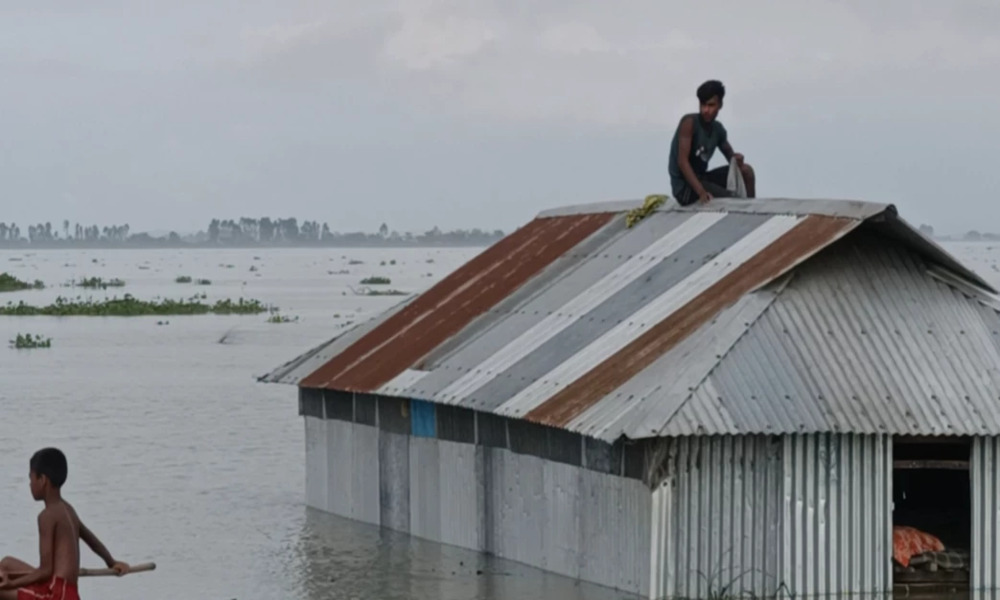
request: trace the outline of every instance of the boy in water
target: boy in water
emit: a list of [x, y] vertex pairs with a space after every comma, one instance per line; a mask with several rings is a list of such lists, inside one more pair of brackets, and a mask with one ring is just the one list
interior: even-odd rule
[[40, 565], [37, 569], [15, 558], [7, 557], [0, 561], [0, 600], [79, 600], [77, 587], [80, 565], [79, 543], [81, 539], [120, 576], [129, 572], [129, 565], [115, 560], [101, 542], [80, 520], [72, 506], [61, 497], [61, 488], [67, 478], [68, 468], [65, 455], [57, 448], [45, 448], [35, 453], [30, 460], [30, 488], [35, 501], [44, 501], [45, 505], [38, 518], [40, 542]]

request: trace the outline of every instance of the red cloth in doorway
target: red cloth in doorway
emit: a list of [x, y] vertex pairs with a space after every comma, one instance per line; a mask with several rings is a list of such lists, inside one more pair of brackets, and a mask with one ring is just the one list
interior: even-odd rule
[[893, 558], [904, 567], [908, 567], [911, 557], [927, 552], [940, 552], [945, 550], [943, 543], [935, 536], [908, 526], [893, 526]]

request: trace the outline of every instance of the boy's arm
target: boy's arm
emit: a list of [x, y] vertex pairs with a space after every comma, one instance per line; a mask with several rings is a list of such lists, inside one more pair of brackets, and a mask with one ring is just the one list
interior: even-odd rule
[[731, 161], [734, 156], [737, 158], [738, 165], [742, 166], [744, 158], [743, 154], [735, 153], [728, 139], [721, 144], [720, 144], [719, 148], [722, 153], [728, 162]]
[[56, 521], [49, 511], [43, 511], [38, 518], [40, 545], [40, 566], [27, 574], [13, 577], [2, 585], [0, 589], [16, 589], [34, 584], [48, 581], [52, 578], [54, 563], [54, 541], [56, 526]]
[[690, 187], [700, 198], [704, 198], [707, 194], [702, 184], [695, 174], [693, 169], [690, 164], [689, 157], [693, 138], [695, 117], [687, 117], [682, 120], [679, 131], [677, 161], [679, 169]]
[[116, 562], [108, 550], [92, 531], [91, 531], [80, 521], [80, 537], [105, 563], [108, 567], [112, 567]]

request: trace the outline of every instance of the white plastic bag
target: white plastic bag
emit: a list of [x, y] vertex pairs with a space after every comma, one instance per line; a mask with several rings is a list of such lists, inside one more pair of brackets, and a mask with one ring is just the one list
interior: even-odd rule
[[734, 157], [730, 162], [727, 180], [727, 190], [738, 198], [747, 198], [748, 196], [746, 187], [741, 170]]

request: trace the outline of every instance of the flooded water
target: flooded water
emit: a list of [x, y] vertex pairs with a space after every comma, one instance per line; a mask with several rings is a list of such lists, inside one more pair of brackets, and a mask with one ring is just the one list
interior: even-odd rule
[[[24, 300], [39, 305], [59, 296], [95, 296], [130, 293], [139, 298], [186, 298], [205, 291], [210, 299], [252, 297], [277, 306], [297, 323], [267, 324], [266, 315], [108, 318], [0, 317], [0, 341], [24, 332], [53, 338], [51, 349], [17, 351], [0, 347], [0, 496], [4, 509], [0, 529], [0, 552], [37, 560], [36, 505], [27, 488], [27, 462], [33, 450], [54, 444], [67, 451], [71, 471], [64, 493], [117, 557], [130, 562], [157, 561], [157, 571], [118, 579], [83, 580], [84, 598], [203, 599], [328, 599], [500, 600], [529, 598], [610, 600], [628, 596], [454, 548], [429, 543], [304, 508], [304, 425], [296, 413], [295, 388], [255, 383], [255, 377], [335, 334], [342, 327], [393, 305], [401, 298], [356, 296], [361, 278], [371, 275], [389, 276], [393, 288], [418, 293], [476, 254], [480, 249], [280, 250], [212, 251], [0, 251], [0, 270], [49, 285], [45, 290], [1, 294], [0, 302]], [[997, 282], [1000, 248], [982, 244], [949, 245], [991, 281]], [[127, 287], [104, 292], [59, 286], [70, 280], [93, 276], [126, 279]], [[180, 275], [211, 279], [209, 287], [175, 283]], [[84, 566], [100, 566], [98, 559], [85, 550]]]
[[[354, 294], [363, 276], [389, 276], [395, 289], [418, 293], [479, 252], [475, 249], [279, 249], [217, 251], [0, 251], [0, 268], [24, 280], [43, 279], [46, 290], [0, 294], [0, 302], [51, 303], [58, 295], [92, 297], [129, 293], [139, 298], [187, 298], [204, 291], [209, 299], [252, 297], [277, 306], [297, 323], [268, 324], [267, 315], [104, 318], [0, 317], [0, 500], [4, 509], [0, 529], [0, 552], [37, 561], [36, 505], [27, 488], [27, 461], [34, 450], [51, 444], [64, 448], [71, 464], [65, 496], [117, 557], [130, 562], [156, 561], [157, 571], [119, 579], [95, 578], [82, 581], [84, 598], [203, 599], [518, 599], [534, 597], [605, 600], [624, 595], [454, 548], [444, 547], [304, 508], [304, 430], [293, 387], [257, 383], [254, 378], [335, 334], [350, 322], [366, 318], [402, 300], [398, 297], [367, 297]], [[127, 286], [105, 292], [60, 286], [70, 281], [93, 276], [125, 279]], [[52, 348], [16, 351], [5, 344], [20, 332], [52, 337]], [[212, 280], [208, 287], [174, 282], [181, 275]], [[84, 566], [103, 566], [89, 551], [84, 551]]]

